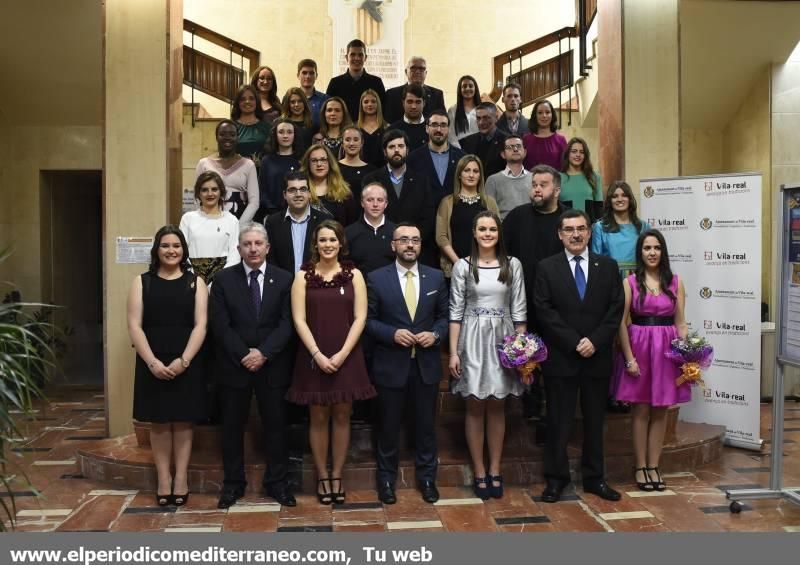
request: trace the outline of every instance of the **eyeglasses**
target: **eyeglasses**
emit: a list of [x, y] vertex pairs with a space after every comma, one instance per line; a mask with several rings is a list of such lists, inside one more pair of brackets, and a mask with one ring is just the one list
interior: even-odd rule
[[417, 72], [424, 72], [427, 70], [426, 67], [420, 66], [411, 66], [408, 68], [412, 71]]
[[505, 145], [504, 148], [505, 150], [516, 151], [520, 151], [524, 145], [520, 144], [514, 144], [512, 145]]
[[428, 124], [429, 127], [433, 129], [445, 129], [449, 127], [449, 124], [447, 123], [432, 122]]
[[560, 229], [561, 233], [568, 235], [573, 235], [576, 233], [583, 234], [588, 232], [588, 227], [584, 225], [576, 227], [569, 226]]
[[324, 157], [322, 158], [311, 158], [310, 161], [311, 164], [321, 164], [328, 163], [328, 158]]
[[288, 188], [284, 191], [288, 194], [293, 195], [298, 193], [302, 193], [301, 194], [310, 192], [310, 189], [306, 186], [302, 186], [304, 187], [296, 187]]
[[417, 245], [421, 244], [421, 238], [417, 237], [401, 237], [393, 240], [394, 242], [402, 244], [402, 245], [406, 245], [410, 244]]

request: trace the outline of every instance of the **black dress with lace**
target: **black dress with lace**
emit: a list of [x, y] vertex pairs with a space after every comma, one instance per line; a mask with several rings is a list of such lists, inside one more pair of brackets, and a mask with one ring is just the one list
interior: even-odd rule
[[[326, 281], [315, 272], [313, 264], [307, 263], [302, 266], [306, 281], [306, 322], [322, 354], [330, 358], [343, 347], [354, 318], [353, 262], [343, 261], [340, 270], [331, 281]], [[328, 405], [372, 398], [377, 394], [369, 379], [360, 343], [355, 347], [337, 372], [330, 374], [324, 372], [312, 361], [310, 353], [302, 343], [298, 347], [292, 385], [287, 396], [290, 401], [304, 405]]]

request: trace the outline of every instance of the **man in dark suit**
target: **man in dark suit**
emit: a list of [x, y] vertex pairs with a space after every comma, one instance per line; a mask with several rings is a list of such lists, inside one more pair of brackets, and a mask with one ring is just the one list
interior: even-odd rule
[[[424, 58], [417, 56], [412, 56], [408, 61], [405, 71], [407, 79], [407, 84], [416, 84], [423, 89], [424, 108], [423, 113], [426, 119], [430, 117], [432, 110], [445, 107], [443, 91], [425, 84], [427, 73], [427, 64]], [[403, 96], [402, 91], [403, 85], [391, 88], [386, 91], [386, 102], [383, 107], [385, 120], [390, 123], [400, 120], [403, 115]]]
[[460, 158], [464, 156], [464, 152], [460, 148], [452, 146], [448, 143], [449, 121], [446, 109], [440, 108], [434, 110], [428, 118], [426, 129], [428, 140], [427, 146], [412, 151], [407, 158], [409, 167], [427, 178], [432, 191], [435, 205], [438, 209], [439, 203], [444, 196], [453, 193], [453, 183], [456, 166]]
[[423, 116], [424, 100], [424, 94], [421, 86], [413, 84], [409, 84], [402, 87], [402, 101], [404, 112], [400, 119], [391, 123], [388, 129], [398, 129], [405, 132], [409, 140], [408, 147], [409, 152], [422, 147], [426, 145], [428, 140], [425, 122], [425, 117]]
[[265, 228], [258, 223], [247, 223], [241, 226], [238, 249], [243, 261], [216, 274], [211, 293], [211, 317], [217, 349], [217, 376], [220, 388], [224, 477], [223, 489], [217, 506], [222, 509], [230, 507], [243, 495], [247, 484], [244, 465], [244, 432], [248, 418], [251, 398], [255, 392], [262, 426], [262, 441], [268, 464], [261, 483], [266, 494], [285, 506], [295, 506], [297, 502], [287, 486], [288, 452], [286, 437], [286, 393], [291, 380], [291, 360], [286, 350], [294, 331], [290, 308], [290, 290], [293, 278], [290, 273], [265, 263], [270, 247]]
[[396, 498], [394, 490], [399, 460], [399, 435], [403, 424], [404, 406], [407, 396], [414, 406], [416, 455], [415, 464], [417, 485], [425, 502], [434, 503], [440, 498], [435, 484], [437, 465], [437, 451], [435, 429], [435, 413], [442, 367], [438, 344], [447, 336], [449, 311], [447, 286], [442, 272], [418, 263], [422, 235], [416, 226], [401, 222], [394, 230], [392, 246], [397, 258], [395, 262], [368, 274], [368, 309], [367, 332], [375, 340], [373, 377], [378, 393], [380, 420], [377, 442], [377, 485], [379, 499], [385, 504], [395, 504]]
[[502, 93], [503, 102], [505, 106], [505, 110], [503, 114], [497, 122], [497, 128], [507, 134], [514, 134], [522, 136], [528, 133], [528, 120], [523, 114], [521, 110], [521, 86], [516, 83], [509, 83], [504, 86]]
[[476, 119], [479, 131], [461, 139], [460, 144], [466, 154], [475, 154], [481, 159], [484, 169], [484, 177], [487, 178], [505, 168], [505, 161], [502, 156], [504, 146], [505, 134], [497, 128], [497, 108], [495, 104], [490, 102], [484, 102], [476, 107]]
[[311, 246], [310, 240], [317, 225], [330, 216], [312, 207], [310, 189], [307, 174], [302, 171], [289, 171], [284, 178], [285, 184], [283, 194], [287, 204], [287, 209], [270, 215], [265, 221], [265, 225], [273, 251], [269, 256], [269, 262], [291, 273], [296, 273], [304, 263], [310, 259]]
[[542, 496], [544, 502], [557, 502], [570, 479], [567, 446], [575, 414], [576, 400], [580, 397], [583, 426], [581, 472], [584, 491], [612, 501], [620, 500], [621, 495], [607, 484], [604, 477], [603, 431], [606, 398], [612, 365], [612, 346], [622, 318], [624, 297], [617, 264], [614, 259], [588, 252], [591, 231], [589, 216], [581, 210], [566, 210], [558, 221], [558, 233], [565, 251], [542, 260], [537, 267], [533, 298], [540, 332], [549, 350], [549, 359], [542, 364], [547, 405], [547, 441], [544, 454], [544, 471], [546, 483]]
[[363, 92], [369, 89], [375, 90], [380, 98], [381, 104], [385, 106], [385, 88], [381, 78], [370, 74], [364, 69], [367, 58], [366, 44], [359, 39], [353, 39], [347, 44], [346, 51], [347, 71], [341, 75], [331, 78], [327, 87], [326, 92], [329, 97], [338, 96], [344, 100], [351, 118], [354, 122], [358, 119], [360, 98]]
[[389, 130], [383, 135], [382, 144], [387, 165], [367, 175], [362, 182], [363, 186], [376, 181], [383, 185], [388, 191], [388, 204], [384, 214], [393, 223], [408, 222], [420, 227], [423, 243], [423, 253], [421, 260], [425, 265], [437, 266], [436, 249], [434, 238], [436, 207], [427, 178], [406, 165], [408, 153], [408, 139], [405, 133], [399, 130]]

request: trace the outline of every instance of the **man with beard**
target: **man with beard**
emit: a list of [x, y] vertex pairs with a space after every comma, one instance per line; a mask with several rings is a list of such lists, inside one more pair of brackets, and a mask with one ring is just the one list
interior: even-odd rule
[[389, 129], [398, 129], [404, 131], [407, 135], [409, 139], [409, 152], [422, 147], [427, 143], [427, 135], [425, 123], [425, 119], [423, 115], [424, 101], [424, 92], [421, 86], [414, 84], [407, 84], [402, 89], [402, 103], [404, 112], [402, 118], [390, 124]]
[[[557, 226], [559, 217], [567, 209], [559, 202], [560, 184], [560, 173], [548, 165], [537, 165], [531, 172], [530, 203], [520, 205], [509, 212], [503, 223], [504, 237], [508, 254], [517, 258], [522, 262], [527, 298], [532, 299], [537, 266], [540, 261], [563, 250], [563, 246], [558, 236]], [[529, 418], [540, 418], [543, 398], [541, 384], [541, 379], [537, 379], [529, 391], [523, 395], [523, 407], [525, 416]], [[528, 308], [528, 331], [539, 333], [535, 308]]]
[[479, 131], [461, 139], [459, 144], [466, 154], [476, 154], [483, 162], [485, 178], [504, 169], [505, 163], [501, 155], [506, 134], [497, 128], [497, 108], [495, 104], [490, 102], [484, 102], [476, 107], [476, 120]]
[[[425, 83], [427, 75], [427, 64], [424, 58], [417, 56], [411, 56], [408, 61], [405, 72], [409, 84], [416, 84], [423, 89], [424, 106], [423, 113], [426, 118], [430, 117], [432, 110], [446, 107], [442, 91]], [[386, 103], [383, 108], [386, 121], [391, 123], [401, 119], [403, 114], [403, 89], [405, 85], [390, 88], [386, 92]]]
[[428, 140], [427, 145], [411, 152], [408, 157], [408, 166], [428, 179], [436, 207], [444, 196], [452, 193], [453, 189], [454, 173], [458, 162], [465, 154], [460, 148], [452, 146], [448, 143], [449, 127], [449, 119], [445, 108], [434, 109], [428, 119], [426, 129]]
[[368, 274], [368, 308], [366, 332], [374, 341], [373, 379], [378, 391], [380, 422], [377, 437], [377, 487], [379, 500], [386, 505], [396, 503], [395, 484], [398, 475], [400, 430], [403, 426], [406, 402], [413, 406], [415, 445], [415, 478], [424, 501], [434, 503], [440, 498], [435, 484], [437, 468], [436, 422], [435, 414], [442, 369], [439, 344], [447, 336], [449, 311], [447, 284], [441, 271], [419, 264], [418, 259], [422, 242], [420, 230], [410, 223], [399, 223], [394, 230], [392, 246], [396, 259], [393, 263], [375, 270]]
[[423, 245], [420, 261], [427, 265], [436, 267], [437, 262], [434, 239], [436, 206], [427, 178], [405, 164], [408, 154], [408, 136], [402, 131], [393, 128], [384, 134], [382, 144], [386, 166], [367, 175], [363, 182], [364, 186], [377, 181], [387, 189], [388, 203], [385, 214], [388, 219], [395, 223], [408, 222], [417, 226], [421, 234]]
[[487, 177], [485, 185], [485, 193], [496, 201], [501, 219], [505, 220], [510, 211], [520, 205], [528, 203], [531, 184], [531, 174], [523, 167], [523, 161], [526, 154], [521, 135], [511, 134], [505, 139], [502, 155], [506, 162], [506, 169]]
[[510, 83], [504, 86], [502, 97], [505, 107], [505, 112], [497, 122], [497, 128], [507, 134], [517, 134], [521, 136], [528, 131], [528, 119], [525, 118], [521, 110], [521, 85], [514, 83]]

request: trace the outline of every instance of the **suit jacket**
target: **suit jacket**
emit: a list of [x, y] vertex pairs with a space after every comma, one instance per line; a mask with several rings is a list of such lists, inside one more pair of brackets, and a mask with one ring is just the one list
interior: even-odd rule
[[[391, 123], [402, 119], [404, 112], [402, 96], [403, 85], [387, 89], [384, 110], [384, 117], [387, 122]], [[427, 119], [433, 110], [441, 109], [446, 110], [443, 93], [440, 89], [423, 84], [424, 96], [423, 114]]]
[[[516, 134], [520, 136], [530, 133], [528, 128], [529, 124], [529, 120], [524, 116], [522, 112], [519, 112], [519, 120]], [[505, 112], [503, 112], [502, 117], [496, 122], [496, 127], [508, 135], [512, 134], [509, 129], [508, 122]]]
[[[441, 341], [447, 340], [449, 309], [448, 288], [442, 272], [418, 263], [420, 279], [419, 299], [413, 321], [406, 306], [395, 262], [368, 273], [368, 313], [366, 329], [375, 342], [373, 353], [373, 379], [377, 385], [396, 388], [404, 387], [407, 382], [411, 357], [411, 349], [395, 343], [394, 338], [395, 330], [408, 329], [413, 333], [427, 331], [438, 332]], [[443, 371], [438, 343], [428, 348], [416, 347], [416, 357], [423, 381], [428, 384], [438, 383]]]
[[480, 132], [472, 134], [461, 139], [460, 144], [462, 149], [467, 154], [471, 153], [477, 155], [482, 161], [484, 168], [484, 179], [492, 175], [505, 169], [506, 165], [505, 161], [501, 155], [506, 137], [505, 133], [498, 128], [491, 142], [487, 142], [484, 135]]
[[[250, 297], [248, 282], [243, 263], [222, 270], [216, 275], [211, 291], [211, 319], [217, 351], [217, 380], [223, 385], [240, 388], [246, 386], [253, 378], [266, 379], [270, 387], [284, 387], [290, 385], [292, 361], [289, 345], [294, 333], [290, 304], [290, 292], [293, 276], [288, 272], [266, 263], [260, 316], [256, 317]], [[268, 360], [255, 374], [241, 366], [241, 359], [248, 354], [250, 348], [257, 348]]]
[[[267, 230], [270, 244], [270, 250], [267, 260], [272, 264], [291, 273], [296, 272], [294, 262], [294, 248], [291, 230], [291, 220], [286, 217], [286, 211], [282, 210], [269, 216], [264, 223]], [[306, 233], [302, 262], [306, 263], [310, 259], [312, 234], [317, 225], [326, 219], [331, 219], [330, 216], [312, 207]]]
[[[624, 296], [617, 264], [613, 259], [589, 252], [587, 285], [583, 301], [579, 297], [576, 284], [565, 251], [540, 261], [536, 270], [533, 301], [541, 335], [549, 350], [549, 358], [542, 365], [545, 378], [584, 375], [605, 378], [610, 376], [612, 369], [612, 345], [620, 325], [624, 302]], [[583, 358], [574, 349], [583, 337], [589, 338], [596, 350], [590, 358]]]
[[450, 145], [448, 166], [443, 185], [440, 182], [433, 163], [428, 146], [427, 145], [413, 151], [409, 154], [407, 162], [409, 167], [416, 171], [419, 174], [427, 178], [432, 191], [435, 205], [437, 207], [444, 196], [453, 193], [455, 169], [460, 158], [464, 156], [464, 152], [460, 149], [454, 146]]

